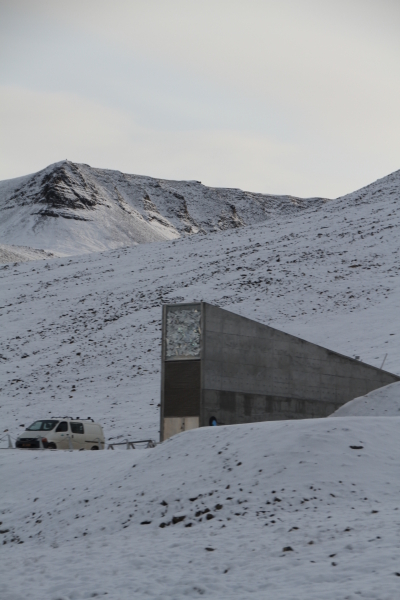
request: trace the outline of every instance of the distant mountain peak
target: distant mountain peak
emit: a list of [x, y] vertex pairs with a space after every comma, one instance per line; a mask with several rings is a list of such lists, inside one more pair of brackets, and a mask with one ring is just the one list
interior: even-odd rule
[[304, 199], [288, 196], [266, 195], [247, 192], [238, 189], [212, 188], [203, 185], [198, 181], [180, 181], [166, 180], [96, 168], [64, 160], [53, 164], [34, 174], [0, 183], [1, 241], [6, 244], [24, 246], [64, 255], [78, 254], [149, 242], [166, 240], [201, 233], [209, 233], [256, 224], [276, 216], [286, 217], [305, 209], [318, 209], [326, 200], [320, 198]]
[[166, 180], [97, 168], [64, 160], [53, 164], [36, 173], [0, 183], [0, 243], [27, 248], [27, 256], [38, 256], [34, 252], [28, 253], [29, 248], [59, 255], [70, 255], [110, 249], [144, 243], [168, 240], [195, 234], [206, 234], [260, 223], [274, 218], [285, 219], [299, 214], [305, 210], [321, 210], [327, 203], [331, 208], [369, 203], [373, 206], [376, 199], [384, 196], [392, 199], [400, 196], [400, 169], [354, 192], [333, 200], [318, 198], [303, 199], [298, 197], [258, 194], [235, 189], [206, 187], [198, 181], [182, 181]]

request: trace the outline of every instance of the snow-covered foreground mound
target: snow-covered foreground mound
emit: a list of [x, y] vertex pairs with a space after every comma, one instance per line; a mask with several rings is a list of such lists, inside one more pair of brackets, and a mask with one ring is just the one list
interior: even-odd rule
[[2, 546], [2, 600], [21, 600], [25, 598], [57, 600], [73, 600], [106, 596], [118, 600], [139, 598], [179, 600], [185, 598], [330, 600], [368, 598], [392, 600], [398, 596], [400, 565], [399, 510], [400, 476], [400, 418], [339, 418], [326, 420], [287, 421], [194, 430], [176, 436], [155, 449], [146, 451], [70, 452], [2, 451], [2, 536], [7, 543]]
[[335, 413], [330, 416], [334, 417], [361, 416], [373, 416], [377, 417], [384, 416], [400, 416], [400, 382], [396, 382], [373, 391], [366, 395], [354, 399], [338, 409]]

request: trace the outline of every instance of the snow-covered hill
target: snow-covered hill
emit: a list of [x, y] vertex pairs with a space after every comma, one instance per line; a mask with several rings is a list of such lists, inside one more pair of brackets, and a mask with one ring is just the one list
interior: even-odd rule
[[324, 204], [324, 199], [302, 199], [289, 196], [276, 196], [251, 193], [235, 189], [209, 188], [196, 181], [170, 181], [142, 176], [124, 174], [118, 171], [96, 169], [86, 165], [64, 161], [52, 165], [35, 174], [11, 180], [0, 182], [0, 241], [6, 244], [27, 246], [61, 255], [74, 255], [150, 242], [175, 239], [183, 235], [213, 232], [257, 223], [278, 215], [286, 218], [309, 207], [316, 208]]
[[386, 193], [372, 194], [370, 201], [344, 198], [332, 201], [315, 211], [307, 210], [281, 221], [277, 219], [244, 228], [74, 257], [4, 266], [0, 271], [1, 287], [0, 321], [2, 336], [0, 349], [1, 421], [15, 436], [20, 424], [51, 413], [93, 416], [104, 422], [108, 437], [132, 435], [158, 438], [158, 422], [161, 303], [203, 299], [255, 319], [379, 367], [387, 353], [385, 369], [400, 374], [400, 337], [398, 326], [400, 310], [399, 253], [400, 197], [393, 193], [398, 177]]
[[354, 399], [338, 409], [332, 416], [333, 417], [375, 416], [376, 417], [384, 416], [388, 417], [391, 416], [400, 417], [400, 382], [396, 382], [373, 391], [368, 394]]
[[354, 600], [358, 599], [393, 600], [398, 597], [400, 570], [399, 508], [400, 478], [400, 418], [352, 418], [275, 422], [194, 430], [178, 435], [153, 450], [101, 452], [43, 452], [3, 451], [2, 460], [1, 536], [6, 544], [2, 548], [0, 596], [4, 600], [22, 600], [28, 596], [33, 600], [81, 600], [89, 598], [183, 600], [188, 598], [278, 600]]
[[[398, 531], [398, 490], [399, 418], [349, 417], [202, 429], [179, 435], [153, 450], [83, 453], [0, 450], [2, 491], [0, 523], [2, 575], [0, 593], [2, 600], [42, 599], [79, 600], [92, 597], [165, 599], [210, 598], [217, 600], [272, 597], [281, 600], [355, 600], [359, 598], [390, 600], [397, 597], [400, 572]], [[161, 303], [202, 299], [380, 367], [386, 354], [385, 369], [400, 374], [399, 172], [357, 193], [245, 227], [83, 255], [6, 265], [0, 268], [0, 407], [1, 437], [9, 434], [14, 438], [30, 421], [56, 414], [91, 416], [103, 423], [107, 439], [158, 438]], [[51, 216], [49, 223], [64, 222], [74, 227], [85, 221]], [[32, 204], [27, 201], [26, 232], [34, 221]]]

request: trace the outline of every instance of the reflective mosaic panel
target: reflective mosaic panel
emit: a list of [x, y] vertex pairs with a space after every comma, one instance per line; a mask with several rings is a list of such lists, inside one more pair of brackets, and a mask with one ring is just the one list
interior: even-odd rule
[[191, 358], [200, 358], [201, 313], [201, 305], [191, 305], [184, 307], [180, 306], [167, 308], [166, 321], [166, 359]]

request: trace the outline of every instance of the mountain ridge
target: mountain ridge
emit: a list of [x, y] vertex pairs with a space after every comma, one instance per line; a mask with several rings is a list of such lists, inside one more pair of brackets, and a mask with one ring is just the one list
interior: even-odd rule
[[77, 254], [157, 241], [162, 241], [199, 233], [208, 233], [255, 224], [277, 215], [289, 215], [305, 209], [319, 207], [327, 200], [320, 198], [303, 199], [298, 197], [260, 194], [235, 189], [206, 187], [197, 181], [176, 181], [122, 173], [118, 171], [96, 169], [84, 164], [61, 161], [33, 174], [0, 183], [0, 210], [3, 216], [0, 234], [2, 242], [9, 245], [25, 246], [50, 252], [60, 256]]
[[276, 219], [286, 220], [307, 211], [318, 211], [327, 204], [334, 210], [373, 202], [378, 198], [400, 195], [400, 169], [360, 189], [335, 199], [294, 197], [289, 195], [272, 195], [249, 192], [234, 188], [220, 188], [203, 186], [200, 181], [181, 181], [126, 174], [119, 171], [93, 168], [85, 164], [61, 161], [33, 174], [0, 182], [0, 240], [6, 250], [0, 248], [0, 262], [11, 262], [13, 256], [26, 260], [84, 254], [89, 252], [109, 250], [145, 243], [171, 240], [198, 234], [206, 234], [253, 225]]

